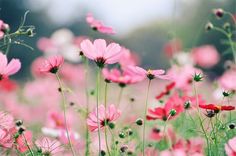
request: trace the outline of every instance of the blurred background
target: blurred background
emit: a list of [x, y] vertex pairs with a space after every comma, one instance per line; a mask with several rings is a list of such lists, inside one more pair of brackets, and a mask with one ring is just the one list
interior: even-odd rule
[[[16, 57], [21, 59], [23, 66], [21, 71], [16, 78], [27, 79], [30, 77], [30, 64], [36, 57], [43, 54], [36, 47], [37, 41], [42, 37], [50, 37], [53, 32], [60, 28], [69, 28], [76, 36], [85, 35], [94, 38], [102, 38], [111, 39], [138, 53], [141, 57], [143, 67], [163, 68], [165, 69], [169, 67], [169, 62], [163, 51], [163, 46], [169, 41], [174, 38], [179, 38], [182, 42], [183, 50], [187, 51], [194, 47], [206, 44], [214, 45], [221, 54], [229, 48], [223, 44], [221, 39], [225, 37], [217, 32], [206, 32], [204, 28], [206, 23], [210, 21], [219, 25], [223, 25], [227, 18], [222, 20], [217, 20], [212, 14], [212, 8], [222, 8], [235, 14], [236, 12], [236, 0], [147, 0], [97, 0], [10, 0], [0, 0], [0, 18], [10, 25], [12, 31], [16, 30], [20, 23], [20, 21], [26, 11], [30, 10], [26, 22], [27, 25], [34, 25], [36, 28], [36, 35], [32, 38], [23, 38], [25, 42], [34, 48], [34, 52], [22, 46], [13, 45], [10, 52], [10, 57]], [[111, 36], [101, 34], [92, 30], [86, 23], [85, 19], [87, 12], [91, 12], [98, 19], [102, 21], [107, 25], [113, 27], [117, 34]], [[229, 53], [229, 55], [221, 55], [221, 62], [211, 70], [216, 75], [221, 74], [223, 70], [223, 61], [232, 57]]]

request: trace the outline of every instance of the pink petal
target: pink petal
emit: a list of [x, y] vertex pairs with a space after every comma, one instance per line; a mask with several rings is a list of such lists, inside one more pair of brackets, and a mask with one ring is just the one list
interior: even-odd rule
[[9, 75], [15, 74], [15, 73], [19, 71], [21, 67], [21, 63], [20, 63], [19, 59], [12, 59], [5, 69], [4, 74]]
[[90, 59], [93, 60], [95, 60], [97, 56], [97, 53], [95, 52], [95, 48], [93, 44], [92, 44], [90, 40], [87, 39], [81, 42], [81, 49], [84, 55]]

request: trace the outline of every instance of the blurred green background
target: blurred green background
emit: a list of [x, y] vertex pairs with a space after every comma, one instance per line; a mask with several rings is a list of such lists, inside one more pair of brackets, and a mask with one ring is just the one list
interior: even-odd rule
[[[36, 43], [40, 37], [48, 37], [56, 30], [60, 28], [70, 28], [76, 36], [87, 35], [93, 38], [110, 38], [130, 49], [138, 53], [142, 59], [142, 65], [145, 67], [162, 68], [166, 69], [170, 66], [168, 60], [162, 51], [163, 45], [174, 37], [182, 39], [184, 51], [187, 51], [193, 47], [205, 44], [211, 44], [215, 46], [221, 54], [228, 49], [227, 45], [222, 44], [224, 36], [216, 32], [205, 32], [204, 28], [205, 24], [209, 21], [220, 26], [229, 19], [225, 17], [221, 20], [217, 20], [212, 14], [212, 8], [222, 8], [235, 14], [236, 12], [236, 0], [147, 0], [149, 1], [141, 0], [138, 1], [134, 0], [115, 0], [113, 1], [105, 0], [20, 0], [0, 0], [0, 18], [10, 25], [12, 31], [16, 30], [26, 10], [31, 10], [26, 21], [26, 25], [34, 25], [36, 28], [36, 35], [32, 38], [21, 38], [36, 50], [32, 51], [22, 46], [13, 45], [10, 51], [10, 57], [16, 57], [21, 59], [23, 66], [21, 71], [16, 77], [22, 79], [28, 79], [30, 76], [30, 65], [34, 58], [43, 54], [36, 48]], [[113, 36], [102, 35], [91, 30], [85, 21], [85, 17], [88, 12], [92, 12], [96, 18], [102, 20], [106, 24], [113, 27], [118, 34]], [[222, 55], [220, 63], [211, 70], [212, 75], [218, 75], [222, 73], [223, 69], [223, 63], [226, 59], [230, 59], [232, 55]]]

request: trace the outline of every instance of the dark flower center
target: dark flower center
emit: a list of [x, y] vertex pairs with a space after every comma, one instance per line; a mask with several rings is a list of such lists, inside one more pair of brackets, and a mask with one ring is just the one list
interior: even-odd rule
[[97, 31], [97, 27], [93, 27], [91, 28], [95, 31]]
[[98, 57], [95, 62], [96, 62], [96, 63], [99, 68], [103, 68], [106, 61], [103, 57]]
[[155, 75], [151, 74], [147, 74], [147, 78], [150, 80], [154, 79], [155, 77]]
[[101, 121], [101, 126], [105, 126], [108, 125], [108, 124], [110, 120], [108, 119], [104, 119], [106, 120]]
[[160, 133], [160, 129], [156, 128], [154, 128], [151, 130], [155, 133]]
[[166, 115], [165, 117], [164, 115], [162, 118], [163, 121], [166, 121], [167, 119]]
[[58, 67], [52, 67], [50, 70], [50, 72], [54, 74], [57, 73], [58, 69]]
[[3, 80], [3, 75], [0, 74], [0, 81]]

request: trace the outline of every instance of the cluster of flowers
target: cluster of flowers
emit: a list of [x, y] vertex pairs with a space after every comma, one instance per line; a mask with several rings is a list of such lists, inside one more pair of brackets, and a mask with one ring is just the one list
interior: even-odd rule
[[[236, 75], [236, 68], [234, 63], [227, 63], [227, 68], [224, 74], [215, 81], [218, 87], [212, 88], [212, 83], [207, 81], [207, 77], [201, 69], [214, 67], [219, 61], [220, 57], [215, 47], [211, 45], [204, 45], [192, 49], [190, 53], [182, 51], [181, 41], [176, 39], [171, 41], [164, 46], [164, 50], [172, 63], [171, 67], [166, 71], [162, 69], [146, 69], [139, 67], [140, 61], [138, 55], [126, 48], [116, 43], [107, 41], [103, 39], [96, 39], [92, 42], [90, 38], [85, 36], [76, 36], [68, 30], [63, 29], [56, 32], [49, 38], [41, 38], [38, 42], [38, 47], [45, 55], [36, 59], [32, 64], [31, 69], [34, 80], [26, 83], [23, 87], [18, 83], [8, 78], [20, 70], [21, 64], [18, 59], [13, 59], [8, 63], [7, 55], [0, 52], [0, 86], [1, 90], [0, 99], [1, 105], [8, 113], [0, 110], [0, 150], [3, 155], [40, 155], [44, 156], [53, 155], [105, 155], [114, 156], [119, 155], [172, 156], [183, 156], [192, 155], [196, 156], [211, 155], [223, 155], [234, 156], [236, 152], [236, 134], [234, 121], [236, 116], [230, 112], [235, 110], [235, 106], [231, 103], [235, 98], [236, 86], [234, 82]], [[102, 22], [97, 20], [89, 13], [86, 20], [92, 29], [101, 33], [110, 34], [115, 34], [114, 30], [110, 27], [105, 26]], [[88, 60], [93, 61], [97, 71], [96, 91], [92, 86], [94, 76]], [[7, 24], [0, 21], [0, 39], [6, 28]], [[218, 17], [222, 17], [225, 11], [218, 9], [213, 12]], [[149, 105], [149, 98], [153, 100], [153, 105]], [[113, 84], [118, 84], [119, 92], [117, 88]], [[206, 29], [210, 30], [208, 22]], [[154, 91], [153, 86], [159, 89]], [[122, 93], [126, 88], [126, 94]], [[108, 92], [109, 87], [113, 90]], [[16, 121], [14, 118], [22, 119]], [[143, 88], [147, 85], [147, 90]], [[146, 97], [141, 96], [146, 93]]]

